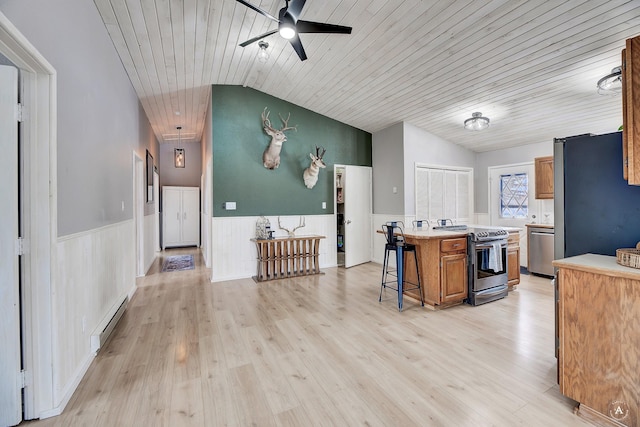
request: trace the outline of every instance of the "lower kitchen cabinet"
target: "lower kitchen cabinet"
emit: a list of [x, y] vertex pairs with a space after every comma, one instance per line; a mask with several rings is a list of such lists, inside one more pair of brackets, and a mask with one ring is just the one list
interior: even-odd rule
[[559, 389], [562, 394], [578, 402], [577, 414], [597, 425], [638, 427], [640, 420], [640, 398], [638, 392], [640, 381], [640, 321], [640, 270], [619, 265], [614, 256], [586, 254], [554, 261], [553, 265], [558, 267], [557, 279], [557, 344]]
[[509, 290], [520, 283], [520, 240], [519, 231], [513, 231], [509, 233], [508, 237], [507, 260], [508, 282]]
[[463, 300], [467, 297], [468, 293], [467, 262], [467, 256], [465, 252], [464, 254], [443, 254], [441, 257], [441, 264], [442, 296], [441, 301], [446, 304], [459, 302]]
[[[407, 242], [416, 245], [424, 303], [434, 306], [444, 306], [462, 303], [468, 296], [467, 255], [467, 237], [417, 239], [406, 235]], [[409, 282], [416, 283], [416, 271], [413, 256], [408, 254], [405, 267], [405, 276]], [[419, 300], [418, 290], [405, 293]]]

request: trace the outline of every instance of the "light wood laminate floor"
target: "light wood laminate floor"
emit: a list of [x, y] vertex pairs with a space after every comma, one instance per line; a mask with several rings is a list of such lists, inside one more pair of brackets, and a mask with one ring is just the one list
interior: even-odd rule
[[434, 311], [406, 297], [403, 312], [398, 312], [396, 293], [389, 291], [382, 303], [378, 303], [381, 265], [372, 263], [349, 268], [327, 268], [324, 275], [257, 283], [250, 279], [212, 283], [197, 249], [164, 251], [164, 255], [195, 253], [198, 260], [196, 270], [160, 274], [162, 258], [157, 259], [148, 276], [138, 279], [138, 289], [110, 340], [99, 353], [61, 416], [27, 424], [37, 426], [496, 426], [571, 426], [588, 425], [573, 414], [573, 402], [560, 395], [556, 381], [556, 360], [554, 356], [554, 313], [553, 290], [549, 279], [522, 275], [522, 284], [505, 299], [476, 307], [465, 305]]

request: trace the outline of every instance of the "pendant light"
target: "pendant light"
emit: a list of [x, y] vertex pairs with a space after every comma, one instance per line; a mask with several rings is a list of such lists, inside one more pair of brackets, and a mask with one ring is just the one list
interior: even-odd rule
[[174, 167], [177, 168], [185, 168], [185, 153], [184, 148], [180, 148], [181, 142], [181, 132], [182, 126], [175, 127], [178, 131], [178, 148], [174, 148]]
[[465, 129], [469, 130], [478, 131], [485, 129], [489, 126], [490, 119], [486, 117], [483, 117], [481, 112], [473, 112], [471, 118], [465, 120], [464, 125]]

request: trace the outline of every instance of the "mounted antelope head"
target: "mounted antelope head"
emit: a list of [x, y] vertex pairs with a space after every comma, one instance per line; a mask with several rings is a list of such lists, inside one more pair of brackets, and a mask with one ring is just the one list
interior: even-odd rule
[[324, 148], [316, 146], [316, 154], [310, 153], [311, 162], [309, 167], [304, 170], [303, 176], [304, 182], [306, 187], [310, 189], [314, 187], [317, 182], [320, 168], [325, 168], [326, 166], [323, 160], [323, 157], [326, 151]]
[[263, 153], [263, 163], [265, 168], [272, 170], [279, 167], [280, 161], [280, 154], [282, 147], [282, 143], [287, 140], [284, 131], [292, 129], [297, 130], [296, 127], [288, 127], [288, 122], [290, 118], [290, 112], [286, 120], [280, 116], [284, 126], [279, 130], [272, 127], [269, 117], [269, 112], [266, 106], [261, 115], [264, 129], [265, 132], [272, 138], [268, 146]]

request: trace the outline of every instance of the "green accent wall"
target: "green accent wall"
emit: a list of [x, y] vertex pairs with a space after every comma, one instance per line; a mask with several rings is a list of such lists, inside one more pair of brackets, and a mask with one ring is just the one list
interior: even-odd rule
[[[372, 166], [372, 138], [371, 134], [256, 90], [239, 86], [212, 85], [212, 94], [213, 217], [272, 215], [317, 215], [333, 213], [333, 172], [335, 164]], [[293, 130], [286, 131], [287, 139], [282, 146], [280, 166], [272, 171], [263, 167], [262, 156], [271, 139], [263, 130], [261, 114], [265, 106], [270, 112], [270, 120], [273, 128], [282, 128], [282, 123], [278, 114], [285, 118], [291, 113], [288, 125], [297, 127], [297, 131]], [[303, 173], [310, 163], [309, 153], [315, 153], [315, 145], [327, 148], [323, 159], [328, 167], [321, 169], [317, 183], [311, 190], [304, 186]], [[236, 210], [224, 210], [223, 202], [236, 202]], [[322, 202], [327, 202], [327, 208], [322, 210]]]

